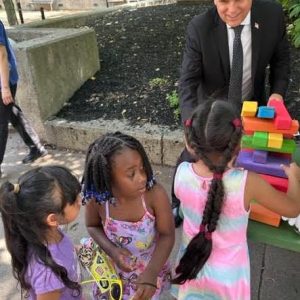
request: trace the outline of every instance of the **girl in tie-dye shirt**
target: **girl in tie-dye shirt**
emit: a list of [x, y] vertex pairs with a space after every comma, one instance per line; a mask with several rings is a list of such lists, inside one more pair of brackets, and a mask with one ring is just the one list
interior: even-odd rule
[[187, 299], [191, 300], [206, 299], [246, 300], [250, 298], [250, 267], [246, 233], [251, 199], [255, 199], [260, 204], [282, 215], [289, 216], [298, 216], [300, 209], [300, 201], [299, 197], [300, 189], [300, 169], [294, 164], [283, 166], [289, 180], [289, 186], [287, 194], [277, 191], [265, 181], [256, 174], [245, 170], [232, 167], [239, 145], [242, 134], [242, 123], [238, 114], [228, 102], [222, 101], [211, 102], [207, 101], [196, 108], [191, 118], [185, 122], [185, 135], [187, 148], [195, 158], [195, 163], [184, 162], [179, 166], [175, 178], [175, 194], [181, 202], [182, 213], [184, 218], [182, 244], [179, 253], [179, 263], [176, 268], [172, 288], [172, 293], [178, 300]]

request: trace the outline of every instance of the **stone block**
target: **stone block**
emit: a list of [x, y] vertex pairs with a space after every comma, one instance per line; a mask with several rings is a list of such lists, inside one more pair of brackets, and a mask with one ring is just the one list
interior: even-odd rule
[[9, 37], [16, 41], [14, 48], [18, 64], [18, 69], [20, 77], [16, 98], [26, 115], [31, 120], [40, 136], [45, 139], [44, 121], [56, 113], [62, 108], [64, 104], [84, 82], [96, 73], [100, 67], [98, 50], [95, 32], [90, 29], [28, 29], [24, 28], [9, 30]]
[[184, 148], [184, 135], [182, 130], [169, 131], [167, 130], [163, 132], [162, 145], [162, 163], [163, 165], [174, 166], [176, 165], [177, 160]]

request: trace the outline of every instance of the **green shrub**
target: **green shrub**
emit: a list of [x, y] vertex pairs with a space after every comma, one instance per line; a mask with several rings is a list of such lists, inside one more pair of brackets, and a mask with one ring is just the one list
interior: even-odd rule
[[289, 21], [288, 29], [288, 33], [290, 36], [292, 42], [295, 47], [300, 47], [300, 0], [279, 0], [281, 3], [284, 9], [287, 14]]
[[169, 81], [167, 80], [169, 79], [157, 77], [152, 79], [149, 82], [149, 84], [151, 88], [158, 87], [162, 87], [168, 84]]
[[173, 109], [174, 113], [175, 119], [178, 120], [180, 115], [179, 106], [179, 98], [178, 94], [176, 90], [171, 91], [173, 92], [167, 94], [166, 96], [166, 100], [167, 100], [171, 108]]

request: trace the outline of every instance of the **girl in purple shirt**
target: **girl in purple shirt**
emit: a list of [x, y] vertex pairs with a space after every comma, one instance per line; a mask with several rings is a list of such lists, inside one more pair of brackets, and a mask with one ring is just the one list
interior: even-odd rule
[[81, 199], [79, 195], [81, 186], [75, 176], [71, 174], [69, 170], [59, 166], [48, 166], [34, 169], [21, 176], [16, 184], [5, 182], [0, 189], [0, 210], [4, 227], [7, 250], [11, 253], [13, 274], [21, 287], [22, 298], [27, 296], [32, 300], [62, 300], [81, 299], [81, 291], [75, 249], [69, 238], [60, 231], [59, 225], [67, 224], [75, 220], [79, 212]]

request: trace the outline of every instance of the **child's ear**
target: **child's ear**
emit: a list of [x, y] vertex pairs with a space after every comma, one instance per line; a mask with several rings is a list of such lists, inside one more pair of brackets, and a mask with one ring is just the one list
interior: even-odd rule
[[46, 219], [46, 222], [49, 226], [56, 227], [59, 225], [59, 221], [57, 215], [53, 213], [52, 213], [48, 215]]

